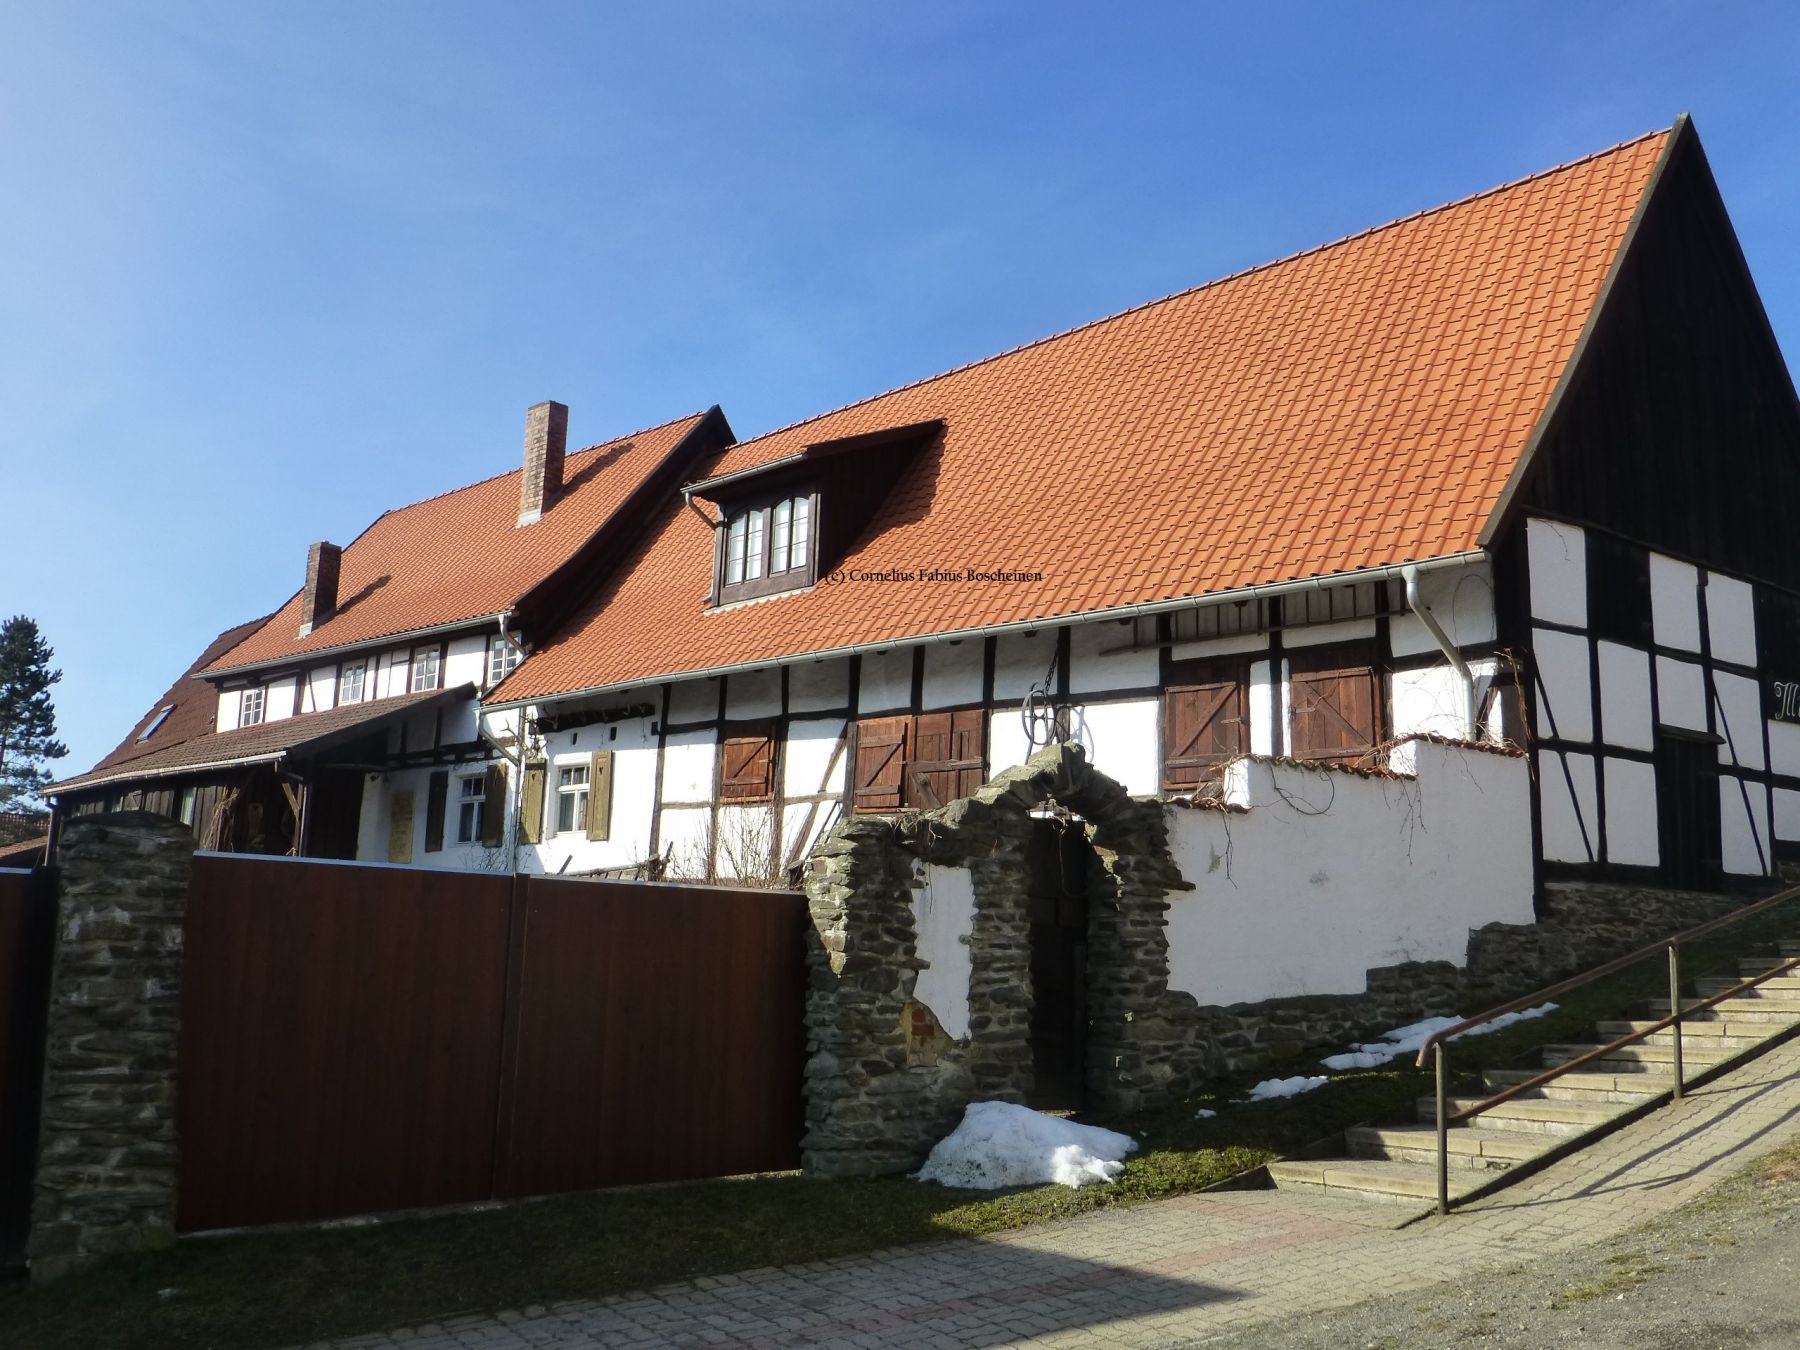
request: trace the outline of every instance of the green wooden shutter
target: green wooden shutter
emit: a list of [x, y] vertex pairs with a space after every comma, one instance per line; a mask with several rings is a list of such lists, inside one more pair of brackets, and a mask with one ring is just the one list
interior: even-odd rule
[[490, 848], [498, 847], [504, 842], [508, 781], [507, 766], [503, 763], [494, 763], [486, 771], [484, 808], [481, 813], [480, 832], [482, 846]]
[[543, 831], [544, 803], [547, 774], [547, 764], [541, 760], [527, 763], [524, 771], [520, 829], [523, 842], [533, 844], [541, 842]]
[[613, 751], [594, 751], [591, 756], [591, 762], [586, 837], [593, 841], [609, 840], [612, 799]]
[[447, 771], [433, 771], [430, 775], [427, 801], [426, 832], [424, 848], [426, 852], [437, 852], [443, 850], [447, 809], [448, 788], [450, 776]]

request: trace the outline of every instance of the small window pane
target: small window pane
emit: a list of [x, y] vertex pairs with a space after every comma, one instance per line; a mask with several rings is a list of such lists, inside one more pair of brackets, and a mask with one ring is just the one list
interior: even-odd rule
[[239, 726], [244, 727], [260, 724], [264, 718], [264, 706], [265, 694], [262, 688], [244, 690], [241, 700]]
[[365, 665], [360, 663], [343, 668], [340, 679], [339, 702], [345, 703], [362, 701], [365, 675]]
[[771, 560], [770, 569], [773, 574], [789, 570], [790, 543], [792, 518], [792, 500], [778, 503], [773, 509], [771, 527]]
[[810, 497], [802, 496], [794, 499], [792, 521], [791, 565], [795, 568], [801, 568], [807, 565], [809, 557], [808, 549], [810, 528]]
[[436, 648], [415, 652], [413, 659], [410, 688], [413, 693], [436, 689], [438, 684], [440, 653]]
[[748, 514], [747, 544], [744, 575], [746, 579], [758, 579], [764, 575], [764, 539], [766, 520], [766, 512], [760, 509]]
[[747, 521], [743, 515], [730, 521], [728, 533], [726, 575], [725, 579], [728, 584], [735, 584], [744, 580]]

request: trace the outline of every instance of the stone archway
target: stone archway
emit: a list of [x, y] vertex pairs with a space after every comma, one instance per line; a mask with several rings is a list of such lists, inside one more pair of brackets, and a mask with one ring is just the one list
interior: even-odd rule
[[[1190, 889], [1170, 855], [1165, 807], [1158, 800], [1134, 800], [1122, 786], [1093, 768], [1077, 745], [1047, 747], [1024, 765], [1002, 772], [971, 796], [921, 815], [854, 817], [841, 822], [813, 849], [804, 885], [816, 934], [808, 996], [807, 1134], [802, 1148], [806, 1170], [823, 1175], [866, 1175], [912, 1169], [975, 1100], [1023, 1101], [1032, 1084], [1030, 952], [1027, 861], [1033, 814], [1048, 806], [1080, 818], [1102, 869], [1088, 900], [1086, 1089], [1090, 1106], [1125, 1110], [1190, 1087], [1204, 1053], [1192, 998], [1169, 994], [1165, 916], [1170, 892]], [[966, 900], [967, 1004], [956, 1004], [951, 1029], [920, 997], [920, 890], [935, 877]]]

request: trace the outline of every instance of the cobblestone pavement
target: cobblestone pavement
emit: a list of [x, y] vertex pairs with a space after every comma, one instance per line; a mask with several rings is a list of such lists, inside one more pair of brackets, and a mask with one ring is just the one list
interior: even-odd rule
[[930, 1350], [999, 1346], [1164, 1348], [1229, 1338], [1229, 1330], [1414, 1289], [1595, 1243], [1692, 1200], [1754, 1158], [1800, 1136], [1800, 1040], [1774, 1051], [1544, 1172], [1450, 1217], [1396, 1228], [1412, 1211], [1365, 1202], [1270, 1191], [1198, 1194], [992, 1237], [915, 1246], [822, 1263], [709, 1278], [637, 1293], [477, 1317], [328, 1343], [329, 1350], [519, 1350], [529, 1347], [920, 1347]]

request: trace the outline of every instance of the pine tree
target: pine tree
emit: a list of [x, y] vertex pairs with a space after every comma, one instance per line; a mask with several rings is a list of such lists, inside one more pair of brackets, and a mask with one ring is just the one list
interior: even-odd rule
[[68, 748], [53, 738], [57, 727], [49, 689], [61, 679], [61, 671], [50, 669], [51, 648], [44, 642], [34, 621], [22, 615], [0, 624], [0, 810], [19, 810], [31, 806], [53, 777], [41, 767], [43, 761], [66, 756]]

